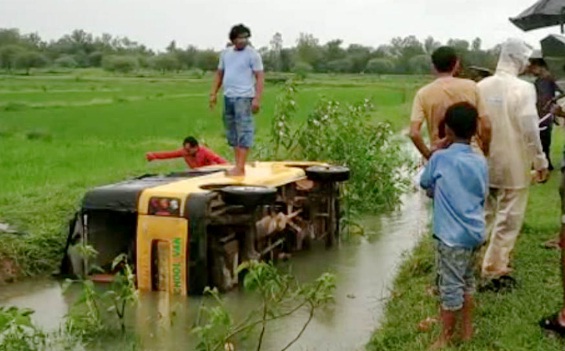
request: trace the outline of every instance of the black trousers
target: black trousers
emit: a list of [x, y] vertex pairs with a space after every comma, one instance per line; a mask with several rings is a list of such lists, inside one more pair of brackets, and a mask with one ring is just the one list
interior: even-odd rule
[[549, 164], [549, 170], [553, 170], [553, 167], [550, 156], [551, 154], [551, 148], [552, 130], [552, 126], [550, 125], [544, 130], [540, 131], [540, 138], [543, 150], [545, 154]]

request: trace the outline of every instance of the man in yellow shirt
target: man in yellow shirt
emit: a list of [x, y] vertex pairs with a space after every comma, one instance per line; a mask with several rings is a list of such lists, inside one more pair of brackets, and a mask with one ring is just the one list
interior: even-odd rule
[[[477, 135], [473, 138], [472, 143], [475, 149], [480, 148], [484, 154], [488, 154], [490, 139], [490, 123], [484, 111], [483, 104], [480, 98], [476, 83], [472, 80], [453, 77], [460, 69], [460, 61], [454, 49], [447, 46], [443, 46], [434, 51], [432, 55], [432, 61], [437, 78], [431, 83], [425, 86], [418, 91], [414, 99], [411, 117], [410, 136], [414, 144], [424, 158], [428, 160], [434, 150], [445, 147], [445, 134], [444, 117], [448, 108], [456, 103], [467, 102], [474, 106], [479, 111], [479, 126]], [[430, 140], [430, 145], [426, 144], [420, 130], [425, 122]]]

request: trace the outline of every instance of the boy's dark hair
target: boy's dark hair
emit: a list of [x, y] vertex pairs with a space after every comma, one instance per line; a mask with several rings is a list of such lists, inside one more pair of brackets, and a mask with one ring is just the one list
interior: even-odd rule
[[472, 105], [466, 102], [462, 102], [450, 106], [447, 111], [445, 117], [445, 123], [454, 133], [456, 137], [463, 139], [470, 140], [476, 133], [478, 125], [478, 113], [476, 108]]
[[190, 136], [186, 138], [185, 138], [183, 142], [183, 145], [189, 144], [192, 147], [196, 147], [198, 146], [198, 142], [194, 137]]
[[544, 68], [548, 68], [546, 61], [542, 58], [533, 58], [529, 60], [531, 65], [532, 65]]
[[251, 37], [251, 32], [249, 28], [242, 24], [239, 24], [232, 27], [229, 34], [229, 38], [232, 42], [241, 35], [246, 33], [248, 37]]
[[435, 50], [432, 54], [432, 62], [436, 70], [441, 73], [447, 73], [452, 72], [456, 65], [458, 61], [458, 57], [456, 51], [452, 47], [446, 46], [442, 46]]

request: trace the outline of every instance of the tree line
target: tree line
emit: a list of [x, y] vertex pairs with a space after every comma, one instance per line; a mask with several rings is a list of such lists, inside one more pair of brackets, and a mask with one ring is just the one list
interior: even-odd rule
[[[51, 67], [74, 68], [103, 67], [105, 70], [126, 73], [141, 69], [151, 69], [163, 72], [178, 72], [184, 70], [212, 71], [217, 67], [219, 52], [211, 49], [200, 49], [192, 45], [181, 47], [174, 40], [162, 51], [157, 52], [142, 44], [125, 37], [118, 37], [107, 34], [96, 36], [83, 30], [78, 29], [55, 40], [45, 41], [36, 33], [23, 34], [16, 28], [0, 28], [0, 68], [9, 72], [25, 70], [28, 74], [31, 68]], [[313, 34], [301, 33], [293, 47], [284, 47], [282, 34], [275, 33], [268, 46], [256, 48], [262, 55], [266, 71], [305, 73], [363, 73], [386, 74], [423, 74], [429, 72], [431, 52], [443, 44], [452, 46], [459, 52], [464, 65], [475, 65], [493, 69], [496, 63], [500, 46], [484, 50], [480, 37], [470, 41], [459, 39], [451, 39], [444, 43], [437, 41], [432, 37], [428, 37], [422, 41], [415, 36], [393, 38], [389, 43], [374, 47], [357, 44], [344, 45], [343, 40], [337, 39], [322, 43]]]

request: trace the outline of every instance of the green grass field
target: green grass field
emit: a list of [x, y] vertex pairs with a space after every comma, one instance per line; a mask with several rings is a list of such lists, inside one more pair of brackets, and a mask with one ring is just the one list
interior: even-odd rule
[[[9, 222], [28, 234], [22, 236], [0, 235], [0, 257], [14, 259], [22, 275], [33, 275], [54, 269], [60, 258], [65, 236], [66, 223], [78, 205], [82, 194], [90, 187], [121, 180], [130, 176], [186, 168], [184, 161], [178, 160], [148, 164], [143, 157], [146, 151], [177, 148], [186, 135], [193, 135], [231, 160], [232, 156], [224, 140], [220, 106], [214, 113], [208, 109], [208, 94], [212, 78], [208, 75], [201, 79], [179, 76], [118, 77], [93, 70], [86, 70], [57, 75], [37, 73], [32, 76], [0, 76], [0, 185], [0, 222]], [[322, 96], [345, 102], [355, 102], [370, 97], [377, 108], [374, 115], [375, 120], [390, 122], [397, 131], [406, 126], [413, 90], [427, 78], [392, 78], [369, 76], [334, 77], [330, 76], [314, 76], [299, 84], [299, 113], [294, 123], [300, 123]], [[259, 143], [268, 135], [276, 97], [282, 87], [274, 84], [267, 84], [261, 113], [256, 116]]]
[[[224, 140], [220, 108], [214, 112], [208, 110], [207, 97], [212, 76], [196, 79], [184, 75], [116, 77], [93, 69], [56, 75], [44, 73], [31, 76], [0, 76], [0, 221], [15, 225], [27, 234], [19, 235], [0, 234], [0, 282], [7, 276], [1, 263], [9, 262], [17, 267], [19, 277], [45, 273], [55, 268], [60, 259], [65, 238], [66, 223], [77, 207], [84, 192], [91, 187], [121, 180], [129, 176], [186, 168], [182, 160], [148, 164], [144, 158], [145, 151], [177, 148], [184, 137], [192, 134], [231, 160], [232, 156]], [[564, 346], [559, 339], [545, 336], [536, 325], [540, 317], [556, 310], [561, 302], [558, 252], [544, 249], [540, 245], [557, 232], [559, 213], [557, 186], [559, 180], [557, 171], [549, 183], [533, 187], [525, 226], [516, 248], [514, 264], [520, 287], [510, 294], [479, 293], [476, 315], [476, 339], [459, 350], [563, 350]], [[438, 324], [426, 333], [417, 331], [418, 322], [437, 313], [436, 299], [426, 292], [433, 283], [433, 249], [428, 237], [404, 264], [396, 281], [384, 323], [368, 346], [368, 350], [425, 350], [439, 333]], [[374, 120], [389, 121], [397, 132], [407, 126], [412, 96], [416, 88], [426, 81], [426, 77], [324, 76], [311, 76], [299, 85], [299, 112], [294, 123], [301, 123], [322, 95], [349, 103], [371, 98], [377, 108], [374, 114]], [[262, 111], [256, 118], [259, 144], [267, 139], [279, 85], [267, 84]], [[555, 130], [554, 161], [558, 162], [564, 140], [560, 130]]]
[[[513, 264], [519, 287], [510, 293], [498, 294], [491, 292], [477, 293], [477, 308], [475, 314], [476, 337], [470, 344], [454, 347], [448, 350], [480, 351], [524, 351], [528, 350], [545, 351], [565, 350], [565, 345], [560, 338], [545, 335], [538, 326], [538, 321], [543, 317], [558, 311], [563, 301], [560, 277], [560, 253], [556, 250], [549, 250], [541, 247], [545, 241], [555, 237], [559, 230], [560, 206], [558, 191], [560, 179], [559, 171], [554, 171], [548, 184], [532, 186], [524, 228], [515, 248]], [[431, 236], [424, 239], [413, 255], [403, 264], [387, 307], [385, 322], [368, 345], [368, 350], [382, 351], [387, 350], [426, 350], [439, 335], [440, 325], [436, 324], [427, 332], [418, 332], [418, 323], [428, 317], [436, 317], [438, 313], [437, 298], [427, 293], [434, 283], [434, 251]], [[564, 141], [563, 130], [557, 128], [554, 132], [553, 155], [554, 164], [558, 165], [561, 160]]]

